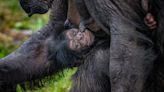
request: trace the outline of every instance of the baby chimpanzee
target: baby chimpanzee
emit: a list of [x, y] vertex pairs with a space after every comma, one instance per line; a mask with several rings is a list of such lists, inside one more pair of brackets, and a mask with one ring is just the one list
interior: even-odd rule
[[85, 55], [92, 47], [92, 46], [96, 41], [95, 37], [93, 33], [87, 30], [83, 32], [81, 32], [77, 29], [75, 28], [71, 28], [73, 29], [69, 29], [65, 30], [59, 35], [55, 37], [51, 38], [51, 40], [49, 40], [49, 59], [54, 61], [57, 62], [59, 63], [57, 64], [63, 64], [61, 65], [69, 67], [76, 66], [82, 62], [82, 59]]

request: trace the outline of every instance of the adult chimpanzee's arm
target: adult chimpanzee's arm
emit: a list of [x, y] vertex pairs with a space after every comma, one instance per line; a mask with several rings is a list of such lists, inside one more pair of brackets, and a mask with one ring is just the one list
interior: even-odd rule
[[67, 18], [71, 23], [75, 25], [79, 25], [80, 21], [80, 16], [76, 6], [75, 0], [68, 0], [68, 9]]
[[77, 8], [80, 15], [80, 23], [79, 27], [80, 31], [85, 31], [85, 29], [89, 29], [93, 31], [98, 31], [100, 28], [99, 24], [98, 26], [99, 22], [97, 25], [97, 21], [96, 23], [94, 18], [93, 20], [93, 16], [92, 18], [85, 4], [84, 0], [74, 0], [74, 1], [76, 4], [76, 8]]
[[67, 0], [56, 0], [53, 2], [53, 6], [48, 25], [47, 25], [43, 28], [34, 34], [33, 34], [31, 38], [27, 41], [19, 48], [14, 52], [4, 58], [0, 60], [0, 79], [1, 85], [5, 83], [6, 84], [15, 84], [21, 82], [23, 82], [27, 80], [31, 80], [36, 78], [40, 78], [46, 75], [51, 73], [56, 72], [62, 69], [62, 67], [57, 65], [55, 62], [49, 61], [48, 62], [47, 55], [47, 42], [46, 42], [50, 35], [55, 32], [60, 30], [63, 26], [65, 19], [66, 21], [67, 13]]

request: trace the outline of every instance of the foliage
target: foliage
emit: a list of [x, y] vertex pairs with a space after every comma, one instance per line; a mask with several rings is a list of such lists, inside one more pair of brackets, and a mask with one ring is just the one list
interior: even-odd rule
[[0, 0], [0, 11], [1, 9], [0, 14], [0, 30], [8, 28], [12, 28], [21, 30], [24, 29], [30, 29], [35, 30], [39, 29], [46, 23], [47, 19], [48, 19], [47, 14], [43, 15], [44, 16], [39, 15], [35, 15], [30, 18], [28, 17], [27, 16], [21, 8], [18, 2], [18, 0]]
[[[45, 78], [38, 82], [40, 82], [40, 86], [41, 85], [44, 87], [39, 87], [37, 86], [36, 88], [36, 86], [32, 88], [29, 87], [29, 85], [26, 85], [26, 88], [29, 88], [25, 91], [30, 92], [69, 92], [69, 91], [71, 87], [71, 78], [72, 74], [74, 74], [76, 70], [77, 69], [66, 69], [64, 72], [60, 73], [57, 75], [53, 75]], [[24, 91], [20, 86], [20, 84], [17, 88], [17, 92], [24, 92]]]
[[[5, 46], [1, 44], [0, 45], [0, 58], [1, 58], [12, 52], [16, 47], [15, 45], [5, 45]], [[9, 48], [10, 48], [10, 49], [9, 50]]]

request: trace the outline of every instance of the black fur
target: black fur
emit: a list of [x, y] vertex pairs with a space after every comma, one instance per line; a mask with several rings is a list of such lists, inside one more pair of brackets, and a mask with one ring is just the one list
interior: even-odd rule
[[25, 11], [28, 15], [28, 16], [32, 16], [34, 14], [43, 14], [47, 12], [48, 12], [48, 11], [51, 6], [52, 0], [47, 0], [47, 4], [45, 1], [44, 3], [44, 0], [43, 1], [39, 0], [20, 0], [20, 4], [21, 6]]
[[163, 27], [164, 23], [164, 1], [162, 0], [150, 0], [152, 12], [154, 13], [154, 17], [155, 16], [158, 23], [158, 26], [156, 31], [155, 32], [155, 38], [156, 48], [158, 52], [159, 56], [155, 63], [155, 75], [156, 81], [155, 79], [156, 91], [159, 92], [163, 92], [164, 90], [164, 67], [163, 69], [164, 63], [164, 25]]
[[[40, 30], [33, 34], [31, 38], [24, 43], [21, 47], [9, 55], [2, 59], [0, 59], [0, 92], [15, 92], [13, 91], [17, 89], [14, 89], [18, 83], [22, 83], [29, 80], [32, 80], [45, 77], [45, 76], [50, 75], [53, 73], [56, 73], [64, 69], [65, 68], [55, 62], [49, 61], [48, 58], [48, 53], [47, 48], [48, 50], [47, 40], [48, 40], [50, 36], [54, 34], [54, 31], [58, 33], [60, 33], [60, 32], [67, 17], [67, 0], [57, 0], [59, 1], [54, 1], [52, 5], [52, 9], [50, 17], [50, 19], [47, 25]], [[63, 7], [60, 7], [60, 5], [63, 5]]]
[[73, 87], [72, 87], [70, 92], [110, 92], [110, 77], [108, 73], [109, 73], [109, 62], [106, 62], [109, 60], [109, 56], [108, 56], [110, 52], [109, 53], [110, 40], [107, 36], [105, 39], [99, 40], [99, 42], [97, 42], [91, 50], [86, 56], [83, 64], [79, 67], [77, 72], [76, 73], [73, 77]]
[[[155, 90], [159, 86], [163, 87], [163, 84], [161, 85], [158, 79], [162, 78], [159, 74], [164, 73], [163, 72], [162, 68], [162, 62], [156, 63], [157, 67], [161, 64], [161, 66], [155, 70], [153, 66], [156, 59], [156, 54], [154, 48], [154, 43], [149, 35], [151, 35], [147, 27], [144, 23], [143, 19], [146, 13], [146, 12], [141, 6], [141, 0], [83, 0], [78, 2], [83, 2], [82, 4], [86, 5], [88, 11], [91, 17], [95, 19], [96, 21], [106, 33], [111, 35], [111, 40], [109, 36], [104, 40], [100, 40], [95, 46], [89, 53], [86, 58], [84, 62], [79, 68], [73, 79], [74, 80], [73, 85], [71, 92], [110, 92], [110, 87], [113, 92], [156, 92]], [[49, 63], [52, 67], [45, 68], [40, 65], [41, 69], [37, 68], [37, 72], [30, 72], [26, 74], [24, 70], [24, 65], [22, 66], [20, 61], [16, 61], [12, 63], [10, 62], [0, 64], [2, 68], [0, 68], [1, 75], [2, 81], [7, 81], [12, 84], [13, 83], [19, 83], [20, 81], [29, 80], [45, 75], [50, 73], [45, 70], [56, 71], [62, 68], [59, 64], [54, 64], [54, 62]], [[56, 24], [63, 25], [63, 18], [57, 18], [63, 16], [66, 12], [61, 11], [57, 11], [59, 7], [53, 9], [52, 15], [54, 15], [50, 17], [50, 27], [54, 27], [60, 34], [59, 29], [61, 30], [62, 26], [56, 26]], [[163, 20], [160, 20], [162, 14], [160, 14], [162, 9], [158, 8], [154, 8], [158, 15], [157, 16], [159, 24], [159, 29], [157, 31], [162, 33], [162, 27], [160, 24], [162, 25]], [[152, 5], [158, 3], [154, 6], [162, 7], [162, 0], [151, 0], [157, 3], [151, 3]], [[7, 76], [4, 80], [4, 72], [10, 76], [16, 75], [11, 81]], [[35, 65], [31, 63], [25, 61], [25, 65], [28, 67], [27, 72], [29, 68], [34, 69], [29, 65]], [[154, 81], [154, 76], [152, 77], [154, 74], [154, 71], [160, 73], [155, 76], [157, 76], [157, 80]], [[158, 46], [163, 46], [163, 40], [158, 40], [160, 41]], [[163, 88], [159, 88], [157, 92], [163, 92]], [[23, 75], [19, 80], [16, 77], [18, 72], [18, 76]], [[156, 82], [160, 84], [155, 86], [151, 86]], [[20, 72], [14, 70], [18, 68], [14, 68], [20, 65], [17, 70], [21, 70]], [[5, 71], [8, 70], [12, 72], [11, 74]], [[149, 78], [153, 82], [148, 82]], [[10, 64], [14, 65], [16, 66], [10, 66]], [[157, 34], [160, 35], [162, 38], [162, 34]], [[25, 77], [29, 75], [31, 77]], [[21, 59], [24, 60], [24, 58]], [[147, 83], [153, 83], [151, 84]]]
[[61, 64], [61, 66], [65, 67], [69, 68], [67, 67], [72, 67], [76, 65], [76, 63], [78, 63], [82, 57], [82, 53], [78, 53], [69, 49], [68, 44], [68, 39], [67, 39], [65, 34], [63, 33], [61, 33], [61, 34], [57, 36], [53, 36], [49, 42], [48, 41], [49, 45], [48, 43], [49, 48], [48, 53], [49, 51], [49, 56], [48, 54], [49, 60], [50, 60], [55, 62]]
[[[156, 59], [157, 54], [156, 53], [154, 48], [154, 44], [150, 35], [151, 35], [147, 27], [144, 23], [144, 17], [146, 13], [146, 12], [141, 5], [141, 0], [137, 0], [133, 1], [129, 0], [77, 0], [83, 2], [86, 6], [90, 14], [104, 31], [109, 34], [110, 32], [111, 37], [110, 54], [107, 55], [110, 56], [110, 59], [105, 61], [110, 63], [109, 65], [110, 71], [106, 74], [110, 74], [111, 87], [111, 91], [114, 92], [139, 92], [144, 91], [150, 92], [150, 88], [154, 89], [149, 86], [149, 87], [147, 81], [150, 77], [153, 72], [154, 67], [154, 62]], [[75, 87], [79, 88], [78, 85]], [[149, 91], [148, 90], [147, 88], [149, 88]], [[76, 5], [79, 6], [81, 5]], [[88, 92], [90, 91], [85, 91]]]

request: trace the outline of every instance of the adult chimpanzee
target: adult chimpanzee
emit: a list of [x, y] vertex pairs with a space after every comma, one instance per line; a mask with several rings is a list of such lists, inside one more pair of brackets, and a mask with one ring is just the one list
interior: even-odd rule
[[[111, 83], [115, 86], [111, 89], [113, 90], [120, 91], [118, 90], [127, 91], [139, 91], [144, 90], [148, 86], [146, 85], [142, 85], [145, 84], [147, 79], [149, 78], [153, 63], [155, 59], [154, 51], [151, 39], [150, 39], [149, 35], [152, 35], [147, 31], [147, 27], [144, 25], [143, 16], [145, 16], [146, 12], [143, 8], [139, 7], [136, 6], [141, 3], [140, 1], [136, 1], [137, 3], [135, 7], [135, 5], [133, 6], [129, 5], [129, 2], [125, 1], [126, 6], [133, 9], [136, 9], [138, 12], [129, 9], [129, 10], [119, 7], [123, 7], [125, 5], [119, 6], [114, 6], [123, 2], [115, 1], [91, 1], [88, 3], [88, 1], [82, 2], [84, 1], [76, 0], [79, 8], [81, 12], [79, 13], [82, 17], [82, 21], [85, 25], [85, 19], [90, 19], [90, 17], [89, 13], [92, 15], [92, 16], [103, 29], [108, 33], [109, 33], [109, 29], [111, 25], [113, 29], [113, 30], [117, 30], [116, 29], [121, 31], [121, 33], [111, 30], [116, 38], [118, 34], [118, 38], [114, 39], [113, 39], [115, 43], [113, 44], [119, 44], [112, 47], [120, 46], [123, 48], [120, 48], [115, 51], [114, 52], [112, 48], [112, 54], [110, 55], [114, 55], [114, 59], [113, 57], [112, 59], [111, 66], [115, 70], [110, 70], [112, 71], [111, 75], [113, 75], [111, 79], [115, 81]], [[124, 67], [122, 65], [121, 61], [132, 61], [127, 63], [132, 63], [132, 65], [137, 65], [135, 66], [129, 66], [129, 68], [135, 68], [129, 70], [126, 63], [124, 64], [123, 62]], [[101, 3], [105, 3], [104, 4], [98, 6], [100, 6], [104, 9], [100, 10], [102, 9], [96, 9], [99, 7], [94, 7]], [[126, 72], [121, 72], [119, 67], [126, 68], [121, 71], [128, 71], [126, 75]], [[90, 5], [86, 6], [88, 7], [89, 12], [88, 12], [84, 10], [88, 10], [85, 7], [85, 3]], [[141, 72], [141, 71], [143, 67], [143, 70], [145, 66], [148, 71], [145, 71]], [[133, 80], [135, 80], [134, 82], [135, 86], [131, 86], [131, 80], [133, 84]], [[121, 25], [120, 27], [122, 28], [118, 29], [117, 29], [116, 25]], [[100, 15], [96, 13], [102, 12], [100, 14], [106, 13], [104, 15]], [[136, 59], [135, 56], [140, 56], [140, 58]], [[132, 15], [127, 14], [127, 12], [131, 12]], [[130, 30], [135, 30], [137, 29], [139, 31], [132, 31]], [[141, 61], [146, 61], [144, 60], [148, 60], [148, 62], [143, 62]], [[115, 60], [120, 60], [117, 65], [117, 61]], [[117, 41], [118, 39], [119, 43], [115, 42], [115, 40]], [[122, 23], [124, 24], [125, 21], [125, 25], [124, 25], [118, 23]], [[125, 32], [120, 30], [124, 30], [127, 29]], [[146, 34], [148, 36], [143, 35], [142, 33]], [[149, 51], [153, 53], [148, 54]], [[142, 8], [139, 11], [138, 8]], [[144, 53], [140, 54], [140, 51]], [[74, 89], [77, 88], [75, 85]], [[114, 17], [119, 17], [121, 18], [116, 18]], [[108, 19], [106, 21], [106, 18], [110, 18]], [[140, 49], [138, 50], [138, 52], [136, 48]], [[126, 32], [126, 31], [130, 31], [131, 32]], [[122, 52], [123, 53], [118, 53], [118, 52]], [[122, 83], [122, 82], [126, 82], [127, 83]], [[77, 91], [78, 90], [79, 92], [79, 89], [75, 90]], [[94, 6], [94, 2], [96, 3]], [[113, 25], [107, 24], [109, 23]], [[146, 65], [144, 66], [142, 67], [142, 65]], [[107, 6], [104, 5], [108, 4], [107, 5]], [[91, 10], [94, 9], [93, 11]], [[135, 18], [137, 19], [132, 19]], [[140, 31], [142, 32], [137, 32]], [[121, 38], [123, 37], [124, 39]], [[119, 79], [121, 80], [116, 80]]]
[[[75, 27], [75, 25], [79, 25], [80, 20], [80, 16], [80, 15], [82, 16], [84, 17], [81, 17], [82, 22], [80, 27], [81, 29], [85, 27], [85, 28], [90, 25], [86, 23], [92, 22], [91, 23], [91, 26], [93, 27], [87, 27], [90, 28], [95, 31], [95, 30], [99, 30], [101, 28], [99, 27], [95, 27], [98, 26], [95, 21], [94, 21], [86, 10], [87, 10], [85, 6], [84, 8], [85, 4], [84, 6], [80, 0], [76, 0], [79, 4], [80, 2], [80, 14], [79, 16], [79, 14], [77, 8], [79, 8], [79, 7], [76, 7], [76, 3], [75, 0], [70, 0], [68, 2], [68, 8], [67, 19], [66, 23], [69, 23], [65, 25], [68, 26], [66, 25], [72, 26], [68, 24], [71, 22]], [[49, 8], [51, 8], [53, 0], [32, 0], [34, 1], [28, 0], [20, 0], [20, 4], [26, 13], [30, 16], [32, 16], [34, 14], [43, 14], [47, 12], [48, 12]], [[145, 23], [150, 27], [148, 28], [152, 29], [156, 28], [156, 21], [154, 21], [154, 19], [151, 13], [149, 13], [147, 14], [145, 20], [146, 18]], [[148, 7], [146, 3], [148, 1], [143, 1], [142, 6], [147, 9], [147, 7]], [[85, 23], [87, 24], [82, 24]], [[86, 20], [88, 21], [85, 21]], [[98, 29], [95, 29], [96, 28]]]
[[[144, 88], [145, 90], [145, 85], [146, 81], [152, 70], [153, 61], [155, 60], [155, 56], [153, 48], [152, 41], [147, 37], [135, 29], [141, 30], [146, 33], [145, 28], [146, 28], [143, 24], [144, 24], [142, 20], [140, 19], [142, 19], [144, 15], [142, 11], [137, 7], [140, 3], [136, 1], [133, 6], [131, 4], [130, 6], [130, 1], [124, 1], [114, 0], [116, 1], [110, 0], [93, 0], [95, 1], [87, 0], [89, 1], [83, 0], [77, 0], [77, 5], [80, 9], [85, 6], [86, 6], [86, 11], [88, 8], [88, 13], [84, 12], [84, 13], [79, 10], [80, 14], [83, 18], [84, 20], [88, 20], [90, 18], [94, 18], [98, 24], [102, 27], [104, 31], [111, 35], [110, 56], [110, 60], [108, 60], [108, 62], [110, 61], [110, 70], [111, 90], [114, 92], [141, 92]], [[135, 8], [137, 11], [139, 12], [135, 12]], [[90, 13], [91, 15], [93, 17], [90, 17]], [[141, 27], [140, 24], [141, 24], [143, 25]], [[87, 24], [89, 23], [85, 23], [83, 24]], [[150, 54], [146, 53], [149, 52]], [[144, 70], [147, 69], [147, 71]], [[144, 60], [149, 60], [147, 61]], [[128, 65], [133, 65], [131, 66]]]
[[[80, 3], [78, 6], [83, 6], [80, 8], [80, 11], [84, 11], [84, 12], [87, 12], [85, 11], [86, 9], [85, 9], [83, 4], [85, 3], [78, 0], [77, 0], [79, 4]], [[89, 19], [90, 18], [90, 16], [85, 16], [85, 15], [87, 15], [87, 13], [84, 14], [85, 17], [82, 16], [82, 18], [84, 18], [84, 19]], [[84, 9], [84, 10], [81, 10], [81, 9]], [[104, 16], [103, 18], [105, 18]], [[140, 24], [139, 22], [138, 24]], [[81, 16], [83, 13], [82, 13]], [[136, 26], [139, 27], [139, 26]], [[101, 23], [100, 24], [101, 25]], [[81, 13], [81, 12], [80, 12]], [[97, 18], [98, 19], [98, 18]], [[99, 22], [98, 23], [99, 23]], [[121, 25], [121, 24], [120, 24]], [[86, 26], [86, 25], [85, 26]], [[135, 72], [134, 73], [135, 73]], [[142, 86], [142, 85], [141, 86]]]
[[[43, 44], [45, 43], [41, 44], [41, 43], [45, 41], [51, 32], [44, 33], [46, 32], [42, 31], [41, 32], [39, 37], [37, 33], [35, 36], [37, 37], [35, 37], [21, 47], [17, 52], [11, 55], [5, 59], [4, 60], [1, 64], [2, 67], [5, 63], [4, 62], [6, 62], [6, 67], [4, 67], [2, 68], [9, 71], [3, 71], [10, 76], [14, 75], [14, 77], [13, 79], [9, 79], [9, 77], [1, 81], [4, 81], [8, 79], [8, 82], [12, 83], [16, 83], [21, 81], [28, 80], [31, 78], [41, 77], [40, 73], [44, 73], [46, 74], [53, 71], [58, 70], [60, 70], [60, 67], [59, 67], [52, 62], [46, 62], [46, 57], [45, 59], [46, 53], [46, 51], [43, 55], [43, 53], [39, 53], [37, 54], [35, 52], [41, 51], [46, 49], [44, 49], [40, 48], [40, 45], [44, 47], [45, 46], [47, 46]], [[80, 92], [81, 90], [82, 92], [89, 91], [98, 91], [105, 92], [109, 91], [109, 76], [107, 75], [109, 71], [108, 70], [108, 63], [110, 63], [105, 61], [109, 60], [109, 39], [105, 39], [108, 41], [101, 42], [98, 44], [92, 52], [90, 56], [86, 58], [87, 63], [86, 61], [80, 68], [78, 72], [75, 77], [76, 78], [75, 82], [78, 84], [74, 86], [79, 86], [76, 88], [72, 89], [72, 91]], [[52, 26], [57, 29], [59, 29], [61, 26], [65, 17], [64, 15], [62, 17], [57, 15], [60, 14], [65, 14], [65, 11], [58, 11], [57, 14], [56, 12], [56, 17], [52, 17], [53, 24], [50, 23], [51, 26], [48, 27], [52, 28]], [[35, 65], [35, 63], [36, 63], [37, 66], [34, 71], [26, 68], [25, 69], [24, 65], [29, 66], [31, 63], [33, 66], [30, 67], [34, 67]], [[30, 62], [34, 60], [43, 60], [40, 66], [39, 64], [38, 66], [36, 62], [35, 62]], [[30, 52], [29, 56], [28, 54], [24, 55], [21, 54], [27, 53], [22, 50], [25, 46], [28, 52], [29, 50]], [[20, 80], [15, 78], [18, 74], [24, 76], [21, 76]], [[21, 63], [20, 63], [19, 59], [26, 60], [28, 60]], [[45, 67], [42, 67], [45, 65], [42, 65], [43, 63], [47, 63]], [[58, 7], [53, 10], [59, 9], [64, 7], [62, 7], [58, 8]], [[29, 44], [32, 44], [31, 48], [27, 46], [31, 45]], [[15, 61], [12, 63], [7, 61]], [[8, 65], [12, 64], [15, 66], [10, 66]], [[11, 72], [12, 71], [11, 75], [7, 72]], [[61, 0], [57, 2], [64, 2]], [[26, 70], [31, 72], [25, 72], [23, 71], [26, 71]], [[38, 56], [32, 56], [36, 54]], [[30, 77], [25, 75], [31, 75]], [[43, 57], [40, 59], [41, 56], [45, 56]], [[81, 83], [78, 82], [80, 79]], [[45, 36], [41, 34], [46, 34]], [[15, 71], [15, 70], [19, 70], [20, 71]], [[19, 66], [16, 64], [20, 64]], [[37, 71], [41, 71], [41, 72], [37, 72]], [[6, 75], [2, 75], [0, 76], [4, 76]], [[60, 17], [61, 19], [59, 22]], [[56, 22], [57, 24], [57, 25], [55, 24]], [[23, 74], [22, 74], [23, 72], [25, 73]], [[43, 76], [45, 74], [41, 75]], [[84, 76], [81, 75], [85, 74], [84, 75]], [[103, 62], [98, 62], [101, 61]], [[26, 64], [21, 64], [24, 63]], [[86, 81], [89, 80], [91, 81]], [[101, 84], [100, 82], [101, 79]]]
[[[155, 54], [153, 42], [150, 40], [154, 37], [150, 37], [152, 36], [148, 31], [142, 20], [145, 15], [147, 11], [145, 7], [141, 7], [142, 5], [142, 1], [144, 0], [134, 0], [136, 1], [124, 0], [125, 1], [119, 0], [80, 0], [78, 6], [79, 6], [84, 3], [83, 7], [84, 7], [86, 3], [86, 6], [90, 14], [103, 29], [105, 31], [109, 34], [109, 30], [111, 34], [110, 59], [110, 67], [111, 87], [113, 92], [140, 92], [142, 91], [153, 92], [156, 90], [152, 88], [156, 86], [149, 87], [151, 86], [149, 85], [148, 85], [147, 81], [153, 72], [153, 67], [154, 61], [156, 58], [156, 54]], [[162, 49], [163, 47], [163, 39], [160, 38], [163, 26], [162, 27], [163, 22], [160, 18], [164, 17], [162, 13], [163, 9], [163, 1], [161, 0], [157, 0], [159, 1], [151, 0], [153, 1], [149, 3], [151, 7], [151, 5], [155, 4], [155, 10], [158, 15], [159, 23], [160, 26], [156, 32], [159, 34], [158, 37], [160, 40], [157, 41], [157, 45], [159, 45]], [[161, 70], [155, 70], [155, 71], [160, 73], [161, 74], [163, 73], [160, 68], [159, 69]], [[159, 92], [160, 92], [164, 91], [163, 89], [158, 89], [158, 87], [155, 88], [159, 90]], [[163, 63], [160, 62], [156, 65], [158, 66]], [[154, 73], [158, 77], [162, 75]], [[160, 83], [160, 82], [155, 80], [154, 83]], [[159, 86], [163, 85], [162, 82]], [[161, 78], [161, 80], [163, 80], [162, 76]], [[148, 1], [146, 1], [147, 3], [148, 5]], [[129, 66], [129, 64], [131, 65], [133, 66]]]

